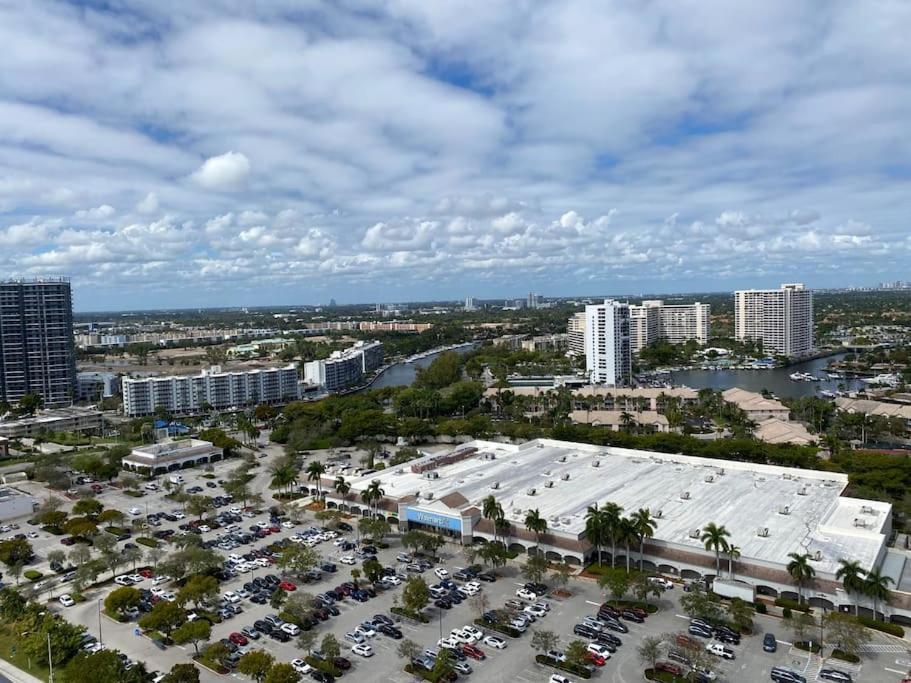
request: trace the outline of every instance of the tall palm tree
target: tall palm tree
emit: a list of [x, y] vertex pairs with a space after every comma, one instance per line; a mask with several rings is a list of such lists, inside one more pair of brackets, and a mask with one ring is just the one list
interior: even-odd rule
[[815, 577], [815, 569], [809, 564], [810, 558], [810, 554], [789, 553], [788, 557], [792, 559], [786, 566], [787, 571], [797, 584], [798, 590], [798, 604], [802, 603], [802, 590], [805, 582], [811, 580]]
[[630, 570], [630, 552], [631, 544], [636, 543], [639, 539], [634, 520], [631, 518], [621, 518], [617, 528], [617, 541], [625, 546], [626, 552], [626, 569], [628, 574]]
[[865, 592], [865, 583], [864, 576], [865, 572], [858, 561], [842, 559], [839, 562], [840, 566], [836, 574], [836, 578], [842, 581], [844, 589], [849, 596], [853, 596], [855, 611], [855, 616], [857, 616], [859, 610], [857, 597]]
[[588, 506], [585, 519], [585, 529], [584, 534], [589, 543], [596, 549], [599, 567], [602, 563], [601, 549], [604, 544], [606, 533], [604, 516], [599, 508], [597, 504]]
[[322, 476], [326, 471], [325, 465], [318, 461], [311, 461], [306, 469], [308, 481], [315, 481], [317, 488], [317, 496], [320, 500], [322, 496], [322, 491], [321, 480]]
[[704, 526], [700, 539], [703, 543], [706, 550], [714, 550], [716, 559], [716, 576], [720, 575], [720, 556], [721, 550], [727, 546], [726, 538], [730, 537], [730, 534], [723, 525], [719, 526], [712, 522]]
[[497, 529], [496, 520], [503, 517], [503, 512], [502, 507], [493, 495], [489, 495], [482, 500], [482, 516], [486, 519], [494, 523], [494, 541], [497, 541]]
[[879, 569], [873, 569], [867, 573], [863, 583], [863, 591], [866, 596], [871, 598], [873, 602], [874, 619], [877, 619], [877, 609], [880, 602], [887, 603], [890, 595], [889, 585], [894, 583], [893, 578], [881, 574]]
[[[363, 494], [369, 493], [372, 506], [372, 514], [375, 518], [377, 511], [377, 505], [379, 501], [385, 494], [385, 492], [378, 480], [373, 480]], [[362, 493], [362, 498], [364, 497]]]
[[639, 569], [642, 570], [644, 558], [644, 543], [646, 538], [652, 538], [658, 525], [656, 520], [652, 517], [649, 508], [641, 508], [635, 512], [630, 516], [639, 544]]
[[350, 492], [351, 488], [350, 484], [348, 484], [342, 476], [338, 476], [335, 481], [333, 485], [335, 492], [342, 497], [346, 496]]
[[734, 562], [741, 557], [741, 549], [737, 546], [732, 544], [727, 546], [726, 553], [729, 560], [729, 574], [732, 581], [734, 578]]
[[270, 470], [272, 477], [270, 484], [272, 488], [277, 488], [280, 492], [284, 489], [291, 486], [296, 479], [296, 472], [292, 462], [283, 459], [276, 462], [271, 465]]
[[529, 511], [525, 518], [525, 526], [527, 530], [535, 534], [536, 550], [540, 551], [540, 535], [547, 531], [547, 521], [540, 514], [538, 509], [534, 509]]
[[622, 517], [623, 508], [617, 504], [612, 502], [606, 502], [601, 507], [601, 513], [603, 518], [604, 530], [605, 536], [611, 540], [611, 567], [615, 566], [616, 546], [618, 539]]
[[496, 533], [502, 540], [504, 545], [508, 547], [508, 540], [510, 533], [511, 525], [501, 510], [500, 515], [494, 519], [494, 525]]

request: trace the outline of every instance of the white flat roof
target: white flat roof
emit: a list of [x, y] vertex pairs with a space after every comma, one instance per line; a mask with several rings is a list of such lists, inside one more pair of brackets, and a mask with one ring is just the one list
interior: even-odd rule
[[[547, 520], [550, 531], [578, 538], [583, 533], [586, 508], [593, 503], [617, 502], [628, 514], [640, 508], [649, 508], [654, 515], [661, 514], [654, 539], [705, 551], [700, 541], [689, 534], [711, 522], [725, 526], [731, 534], [729, 542], [740, 547], [742, 559], [785, 565], [789, 552], [822, 553], [822, 558], [812, 564], [818, 573], [835, 573], [839, 558], [850, 557], [869, 569], [877, 560], [885, 540], [883, 532], [891, 508], [890, 504], [840, 497], [849, 480], [845, 474], [712, 459], [541, 439], [518, 446], [476, 440], [458, 448], [476, 447], [479, 452], [459, 462], [437, 468], [438, 479], [410, 472], [411, 463], [349, 480], [354, 491], [364, 490], [372, 480], [380, 480], [388, 498], [420, 494], [420, 505], [430, 502], [424, 494], [433, 492], [433, 501], [457, 490], [474, 506], [491, 493], [498, 499], [510, 521], [522, 527], [527, 510], [537, 508]], [[760, 527], [769, 529], [766, 537], [757, 535]], [[857, 518], [864, 518], [864, 526], [854, 525]]]

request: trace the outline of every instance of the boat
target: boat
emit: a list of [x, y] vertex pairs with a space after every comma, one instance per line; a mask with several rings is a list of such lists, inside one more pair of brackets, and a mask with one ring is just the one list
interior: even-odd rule
[[828, 372], [827, 374], [827, 378], [831, 380], [837, 380], [844, 379], [844, 375], [841, 374], [837, 372]]
[[836, 396], [837, 395], [833, 392], [825, 389], [819, 391], [820, 396], [821, 396], [825, 398], [835, 398]]
[[901, 381], [899, 375], [890, 373], [888, 374], [880, 374], [870, 378], [865, 378], [861, 380], [865, 383], [875, 385], [897, 386]]

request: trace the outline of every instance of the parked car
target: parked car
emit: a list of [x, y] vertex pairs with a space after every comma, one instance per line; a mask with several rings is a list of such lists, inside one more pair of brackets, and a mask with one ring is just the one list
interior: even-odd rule
[[367, 644], [357, 644], [352, 647], [351, 650], [353, 653], [366, 658], [372, 657], [374, 653], [371, 646]]
[[777, 652], [777, 641], [775, 635], [771, 633], [766, 633], [763, 638], [763, 650], [767, 652]]
[[710, 653], [728, 660], [732, 660], [735, 659], [735, 654], [733, 650], [719, 643], [714, 643], [714, 642], [706, 645], [705, 649]]

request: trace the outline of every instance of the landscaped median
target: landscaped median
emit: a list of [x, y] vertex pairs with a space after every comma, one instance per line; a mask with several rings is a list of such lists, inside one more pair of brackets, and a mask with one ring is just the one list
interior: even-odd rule
[[331, 662], [312, 656], [308, 656], [304, 658], [305, 662], [313, 668], [328, 674], [335, 678], [340, 677], [344, 672], [334, 666]]
[[644, 676], [646, 680], [653, 681], [659, 681], [663, 683], [690, 683], [689, 678], [678, 676], [669, 672], [649, 668], [644, 671]]
[[476, 619], [474, 622], [477, 626], [495, 631], [501, 634], [506, 635], [512, 638], [518, 638], [522, 635], [520, 631], [506, 624], [496, 623], [490, 623], [481, 619]]
[[579, 666], [564, 662], [558, 660], [543, 654], [539, 654], [535, 656], [535, 661], [540, 664], [564, 671], [575, 676], [586, 680], [591, 678], [591, 673], [585, 667]]
[[430, 621], [428, 617], [422, 613], [413, 611], [403, 607], [394, 606], [390, 610], [391, 613], [398, 615], [404, 618], [424, 624], [426, 624]]

